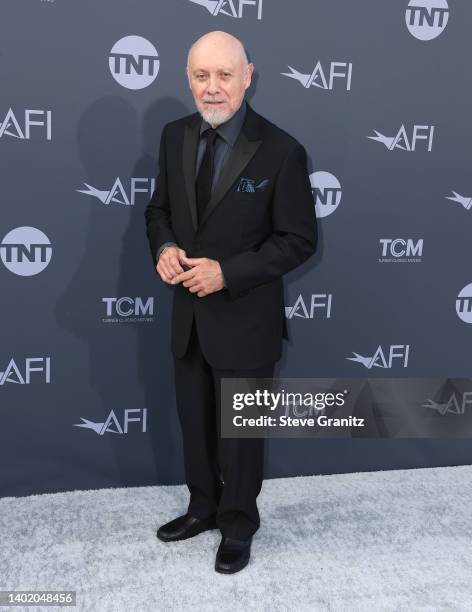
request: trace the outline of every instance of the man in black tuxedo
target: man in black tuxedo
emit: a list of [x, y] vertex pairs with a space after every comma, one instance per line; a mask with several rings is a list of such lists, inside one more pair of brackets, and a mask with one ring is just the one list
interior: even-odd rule
[[185, 474], [190, 497], [187, 513], [160, 527], [156, 535], [165, 542], [186, 539], [208, 529], [220, 528], [222, 535], [215, 562], [215, 570], [230, 574], [243, 568], [249, 560], [251, 539], [261, 524], [256, 501], [262, 485], [264, 438], [221, 438], [220, 433], [220, 382], [223, 377], [271, 378], [282, 351], [282, 337], [287, 338], [282, 276], [309, 258], [317, 247], [317, 229], [305, 149], [298, 141], [254, 111], [244, 98], [254, 70], [239, 39], [217, 30], [198, 39], [190, 49], [187, 68], [188, 79], [198, 112], [166, 124], [161, 135], [158, 176], [155, 190], [144, 214], [153, 261], [162, 280], [175, 287], [172, 314], [171, 345], [174, 358], [176, 404], [183, 437]]

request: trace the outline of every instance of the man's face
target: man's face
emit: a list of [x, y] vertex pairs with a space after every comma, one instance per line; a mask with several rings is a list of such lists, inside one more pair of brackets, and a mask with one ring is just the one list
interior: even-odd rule
[[239, 108], [244, 96], [245, 90], [249, 87], [254, 66], [250, 63], [246, 66], [239, 50], [232, 45], [208, 43], [191, 50], [187, 72], [190, 87], [198, 110], [204, 119], [213, 126], [226, 122]]

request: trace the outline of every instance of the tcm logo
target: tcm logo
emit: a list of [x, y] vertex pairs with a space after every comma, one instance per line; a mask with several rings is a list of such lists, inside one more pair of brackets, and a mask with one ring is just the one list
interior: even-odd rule
[[123, 38], [116, 42], [112, 48], [109, 55], [109, 66], [112, 76], [119, 84], [128, 89], [137, 90], [142, 89], [150, 85], [156, 78], [159, 71], [160, 63], [156, 48], [146, 39], [139, 36], [131, 35]]
[[96, 422], [80, 417], [82, 423], [73, 425], [82, 428], [90, 429], [101, 436], [107, 433], [124, 434], [128, 434], [130, 423], [137, 423], [140, 425], [132, 425], [133, 429], [145, 433], [147, 430], [147, 409], [127, 409], [123, 411], [123, 415], [121, 423], [113, 410], [109, 414], [107, 418], [104, 422]]
[[331, 173], [324, 171], [318, 171], [309, 175], [312, 192], [314, 198], [316, 215], [318, 218], [325, 217], [333, 213], [340, 204], [342, 195], [342, 190], [339, 180]]
[[210, 14], [215, 17], [220, 14], [241, 19], [243, 16], [243, 10], [251, 13], [251, 15], [257, 16], [258, 21], [262, 19], [262, 8], [263, 0], [188, 0], [192, 3], [197, 4], [207, 9]]
[[408, 238], [407, 240], [400, 238], [393, 239], [389, 238], [380, 238], [379, 242], [381, 246], [381, 256], [378, 260], [383, 263], [392, 262], [401, 262], [414, 263], [422, 261], [423, 244], [424, 240], [422, 239], [415, 240]]
[[470, 210], [472, 206], [472, 197], [464, 196], [463, 196], [452, 190], [453, 196], [446, 196], [446, 199], [448, 199], [454, 202], [456, 202], [463, 206], [466, 210]]
[[2, 121], [0, 117], [0, 138], [7, 136], [14, 138], [25, 140], [30, 140], [34, 136], [52, 141], [52, 114], [51, 110], [38, 110], [26, 109], [19, 120], [12, 111], [11, 107]]
[[441, 415], [445, 415], [446, 413], [457, 414], [464, 414], [467, 406], [472, 405], [472, 392], [464, 392], [460, 394], [452, 393], [446, 402], [442, 403], [429, 399], [421, 406], [424, 407], [429, 408], [437, 412]]
[[414, 125], [412, 132], [409, 137], [403, 124], [395, 136], [386, 136], [374, 129], [376, 136], [368, 136], [368, 138], [378, 142], [384, 144], [387, 149], [391, 151], [397, 148], [406, 151], [416, 151], [417, 143], [422, 142], [429, 153], [432, 149], [434, 130], [435, 126], [418, 125]]
[[295, 317], [307, 319], [322, 318], [330, 319], [331, 315], [332, 301], [333, 294], [312, 294], [307, 304], [300, 293], [294, 305], [292, 306], [285, 307], [286, 318], [291, 319]]
[[463, 288], [458, 295], [456, 301], [456, 312], [460, 319], [464, 322], [468, 323], [472, 323], [472, 282]]
[[149, 297], [144, 301], [145, 298], [137, 297], [133, 298], [129, 297], [106, 297], [101, 300], [105, 304], [106, 310], [106, 316], [101, 320], [108, 323], [121, 322], [152, 322], [154, 313], [154, 297]]
[[368, 369], [375, 367], [378, 367], [388, 369], [392, 368], [394, 360], [397, 365], [401, 364], [405, 369], [408, 365], [409, 353], [410, 345], [390, 345], [386, 351], [383, 350], [381, 346], [379, 346], [373, 355], [365, 357], [353, 352], [354, 357], [347, 357], [346, 359], [359, 363]]
[[50, 374], [51, 370], [50, 361], [51, 357], [39, 357], [35, 358], [27, 358], [22, 362], [17, 364], [13, 358], [8, 363], [3, 371], [0, 371], [0, 386], [9, 383], [24, 385], [30, 384], [34, 382], [50, 383]]
[[33, 227], [24, 226], [13, 229], [5, 235], [0, 245], [0, 257], [6, 268], [15, 274], [22, 276], [32, 276], [37, 274], [44, 270], [48, 265], [51, 259], [52, 253], [52, 247], [48, 237], [41, 231]]
[[110, 189], [106, 190], [100, 190], [84, 182], [86, 189], [76, 189], [77, 192], [97, 198], [102, 203], [106, 205], [114, 203], [126, 206], [131, 206], [135, 204], [136, 200], [136, 194], [141, 193], [151, 196], [155, 187], [155, 178], [131, 178], [130, 181], [129, 191], [125, 189], [121, 180], [117, 178]]
[[410, 0], [405, 12], [405, 19], [408, 30], [414, 37], [420, 40], [430, 40], [435, 38], [441, 34], [446, 27], [449, 17], [449, 8], [446, 0]]
[[342, 85], [349, 92], [351, 88], [352, 72], [352, 62], [338, 62], [332, 61], [324, 71], [320, 61], [318, 61], [315, 66], [312, 72], [308, 74], [302, 73], [288, 65], [291, 73], [281, 73], [281, 75], [294, 79], [300, 83], [304, 88], [308, 89], [312, 86], [327, 90], [333, 90], [336, 84]]

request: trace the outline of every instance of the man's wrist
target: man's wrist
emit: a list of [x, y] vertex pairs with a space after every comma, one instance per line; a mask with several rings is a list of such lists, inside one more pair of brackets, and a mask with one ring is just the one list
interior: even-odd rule
[[177, 246], [177, 244], [173, 242], [166, 242], [162, 244], [158, 250], [156, 256], [156, 264], [158, 263], [160, 255], [164, 252], [165, 249], [171, 246]]
[[164, 247], [161, 251], [160, 251], [158, 259], [159, 259], [161, 255], [165, 252], [165, 250], [169, 248], [169, 246]]
[[221, 266], [220, 262], [217, 263], [219, 263], [220, 271], [222, 279], [223, 284], [223, 288], [226, 288], [226, 282]]

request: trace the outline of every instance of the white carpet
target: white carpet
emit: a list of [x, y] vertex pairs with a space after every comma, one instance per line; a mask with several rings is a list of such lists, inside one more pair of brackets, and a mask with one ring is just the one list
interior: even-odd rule
[[[214, 559], [220, 539], [219, 530], [203, 533], [190, 540], [165, 544], [155, 538], [156, 527], [186, 511], [188, 495], [186, 486], [107, 489], [0, 499], [0, 526], [1, 548], [0, 588], [4, 590], [77, 590], [78, 606], [70, 610], [101, 612], [212, 611], [367, 612], [465, 612], [472, 611], [472, 466], [377, 472], [265, 480], [258, 500], [262, 523], [254, 538], [249, 566], [233, 576], [214, 572]], [[62, 609], [55, 607], [27, 607], [29, 612]]]

